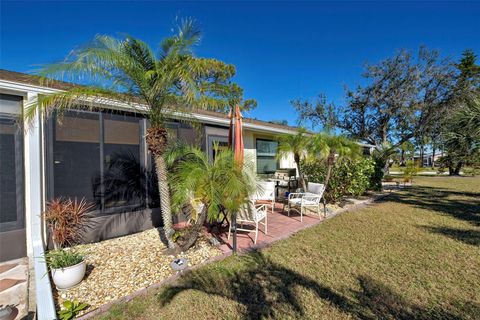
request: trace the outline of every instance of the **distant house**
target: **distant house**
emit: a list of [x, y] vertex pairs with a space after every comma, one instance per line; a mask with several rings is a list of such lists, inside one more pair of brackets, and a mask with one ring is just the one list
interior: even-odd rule
[[[423, 166], [426, 167], [431, 167], [432, 165], [432, 163], [438, 164], [439, 159], [443, 156], [442, 155], [439, 151], [439, 153], [436, 153], [434, 157], [432, 153], [428, 153], [424, 154], [423, 159]], [[422, 161], [422, 157], [420, 155], [416, 154], [415, 156], [414, 154], [414, 161], [415, 163], [419, 163]]]
[[[87, 241], [95, 241], [125, 235], [161, 225], [158, 194], [155, 189], [157, 184], [151, 182], [152, 161], [144, 136], [148, 121], [143, 114], [120, 102], [104, 102], [92, 111], [70, 110], [58, 122], [55, 115], [37, 117], [30, 128], [24, 131], [19, 120], [26, 103], [40, 96], [73, 88], [74, 84], [63, 82], [54, 82], [47, 87], [41, 85], [38, 78], [15, 72], [0, 70], [0, 241], [0, 261], [26, 256], [32, 256], [32, 245], [35, 241], [35, 230], [39, 230], [39, 216], [48, 200], [57, 197], [85, 198], [95, 204], [95, 227], [87, 234]], [[276, 155], [279, 135], [296, 133], [296, 127], [245, 118], [244, 123], [245, 155], [253, 164], [259, 174], [271, 173], [280, 168], [294, 168], [293, 155], [278, 161]], [[226, 147], [229, 122], [227, 114], [202, 110], [191, 115], [202, 125], [195, 129], [182, 121], [182, 115], [172, 119], [168, 125], [171, 136], [199, 146], [213, 159], [215, 155], [214, 145]], [[131, 161], [135, 172], [126, 173], [116, 166], [119, 161]]]

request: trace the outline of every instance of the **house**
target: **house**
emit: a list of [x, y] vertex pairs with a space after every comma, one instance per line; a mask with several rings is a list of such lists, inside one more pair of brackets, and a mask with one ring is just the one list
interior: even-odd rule
[[[423, 167], [431, 167], [436, 164], [437, 165], [440, 163], [438, 162], [441, 158], [443, 156], [441, 152], [437, 152], [435, 155], [435, 156], [431, 153], [427, 153], [423, 155]], [[419, 164], [422, 162], [422, 158], [419, 154], [415, 154], [414, 157], [414, 162]]]
[[[34, 243], [42, 246], [40, 234], [44, 231], [39, 216], [48, 200], [57, 197], [84, 198], [95, 205], [94, 215], [95, 227], [87, 232], [86, 241], [92, 242], [138, 232], [161, 224], [158, 194], [152, 171], [152, 158], [147, 148], [144, 136], [148, 121], [139, 109], [118, 102], [108, 101], [101, 104], [95, 110], [89, 111], [72, 110], [65, 113], [58, 122], [55, 115], [36, 117], [33, 124], [23, 130], [18, 120], [27, 101], [36, 100], [38, 96], [70, 89], [74, 84], [63, 82], [52, 82], [49, 86], [41, 85], [38, 78], [6, 70], [0, 70], [0, 224], [0, 261], [34, 255]], [[259, 174], [273, 173], [277, 168], [294, 168], [293, 156], [277, 161], [276, 156], [278, 135], [296, 133], [295, 127], [245, 118], [244, 123], [245, 158], [250, 160]], [[172, 138], [200, 146], [212, 159], [215, 155], [214, 145], [227, 146], [229, 119], [226, 114], [209, 111], [202, 111], [191, 115], [200, 124], [194, 128], [181, 120], [184, 115], [174, 116], [168, 124], [169, 131]]]

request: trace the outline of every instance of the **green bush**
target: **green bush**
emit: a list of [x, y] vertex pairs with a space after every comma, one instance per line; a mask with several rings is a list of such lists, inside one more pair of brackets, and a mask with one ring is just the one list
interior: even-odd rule
[[417, 175], [420, 169], [417, 165], [416, 162], [411, 161], [407, 161], [407, 164], [403, 174], [404, 182], [410, 182], [414, 179], [412, 178]]
[[465, 167], [461, 170], [463, 174], [463, 175], [468, 176], [473, 176], [473, 177], [479, 174], [480, 174], [480, 168], [470, 167]]
[[62, 305], [62, 309], [58, 312], [58, 316], [60, 320], [69, 320], [73, 319], [77, 316], [79, 312], [87, 308], [89, 305], [85, 303], [81, 303], [75, 300], [76, 301], [65, 300]]
[[383, 180], [383, 181], [388, 182], [392, 182], [394, 181], [394, 177], [391, 175], [384, 175]]
[[371, 177], [370, 182], [370, 189], [377, 191], [381, 191], [382, 189], [382, 182], [384, 175], [384, 170], [386, 165], [386, 161], [382, 156], [378, 155], [373, 158], [374, 167], [374, 171]]
[[[371, 183], [375, 170], [375, 161], [369, 158], [364, 158], [359, 160], [346, 160], [338, 161], [333, 169], [331, 177], [324, 196], [327, 201], [333, 203], [338, 202], [346, 195], [351, 195], [358, 196], [363, 194], [366, 190], [371, 188]], [[304, 174], [308, 177], [308, 181], [312, 182], [323, 183], [326, 172], [326, 165], [324, 161], [316, 160], [305, 162], [302, 164]]]

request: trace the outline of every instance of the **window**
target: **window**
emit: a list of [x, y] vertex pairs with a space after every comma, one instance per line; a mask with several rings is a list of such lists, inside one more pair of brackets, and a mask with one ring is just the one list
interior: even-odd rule
[[145, 189], [141, 163], [140, 150], [140, 127], [138, 118], [120, 115], [104, 115], [104, 143], [103, 150], [104, 156], [103, 183], [104, 207], [108, 208], [135, 205], [144, 203]]
[[260, 139], [257, 139], [256, 141], [257, 173], [266, 174], [270, 173], [274, 173], [277, 169], [278, 165], [276, 157], [277, 153], [278, 143], [277, 141]]
[[142, 138], [146, 122], [144, 118], [121, 114], [78, 111], [68, 111], [59, 119], [52, 118], [50, 125], [51, 131], [51, 151], [49, 189], [51, 198], [62, 197], [75, 198], [79, 199], [83, 198], [95, 204], [97, 213], [110, 213], [130, 211], [146, 207], [149, 181], [153, 176], [147, 166], [145, 142]]
[[228, 148], [228, 137], [222, 136], [212, 135], [208, 135], [207, 142], [208, 144], [207, 151], [209, 155], [209, 159], [212, 161], [214, 160], [217, 152]]
[[[55, 139], [53, 149], [53, 165], [54, 171], [53, 175], [54, 197], [60, 197], [75, 198], [79, 199], [84, 198], [90, 202], [96, 202], [93, 185], [95, 177], [100, 174], [100, 122], [98, 113], [69, 112], [55, 123]], [[100, 207], [100, 203], [96, 204]]]

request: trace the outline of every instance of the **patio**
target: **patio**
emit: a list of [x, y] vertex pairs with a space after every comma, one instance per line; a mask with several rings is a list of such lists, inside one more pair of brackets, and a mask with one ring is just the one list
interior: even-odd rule
[[[293, 234], [301, 230], [317, 224], [325, 219], [322, 212], [322, 218], [319, 219], [318, 215], [314, 213], [307, 215], [303, 214], [303, 222], [300, 221], [300, 215], [298, 211], [292, 210], [289, 218], [286, 210], [282, 211], [283, 204], [276, 201], [274, 211], [268, 210], [268, 234], [264, 233], [263, 225], [259, 229], [257, 244], [254, 244], [254, 239], [255, 235], [254, 231], [250, 232], [237, 231], [237, 247], [240, 252], [255, 248], [259, 248], [267, 246], [276, 241], [287, 238]], [[224, 243], [219, 248], [224, 253], [232, 252], [233, 236], [227, 239], [228, 231], [221, 234], [221, 239]]]

